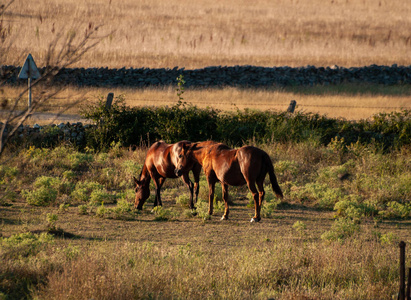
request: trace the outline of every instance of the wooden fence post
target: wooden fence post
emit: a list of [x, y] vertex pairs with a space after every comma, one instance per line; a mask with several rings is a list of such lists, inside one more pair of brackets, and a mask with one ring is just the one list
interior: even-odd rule
[[408, 278], [407, 289], [406, 294], [407, 300], [411, 300], [411, 268], [409, 268], [408, 271]]
[[106, 104], [105, 106], [106, 110], [110, 110], [112, 103], [114, 95], [113, 93], [109, 93], [107, 96]]
[[398, 296], [398, 300], [405, 300], [405, 249], [406, 243], [403, 241], [402, 240], [399, 244], [400, 250], [400, 288]]
[[293, 113], [295, 109], [296, 105], [296, 101], [295, 100], [291, 100], [291, 101], [287, 110], [287, 112]]

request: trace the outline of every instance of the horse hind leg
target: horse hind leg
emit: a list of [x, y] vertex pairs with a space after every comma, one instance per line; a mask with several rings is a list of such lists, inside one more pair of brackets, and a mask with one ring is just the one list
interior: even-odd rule
[[222, 186], [223, 198], [225, 205], [225, 210], [224, 214], [221, 219], [222, 220], [228, 220], [229, 211], [228, 200], [228, 186], [227, 184], [223, 184]]
[[257, 186], [259, 193], [259, 204], [260, 208], [261, 208], [265, 195], [265, 191], [264, 189], [263, 182], [257, 182]]
[[215, 186], [215, 182], [210, 182], [210, 180], [208, 184], [209, 186], [209, 212], [208, 212], [210, 216], [213, 214], [213, 208], [214, 194]]
[[254, 202], [255, 208], [255, 215], [251, 220], [250, 222], [258, 222], [261, 220], [260, 213], [261, 208], [260, 204], [259, 193], [258, 193], [256, 188], [255, 183], [248, 183], [248, 187], [252, 194]]

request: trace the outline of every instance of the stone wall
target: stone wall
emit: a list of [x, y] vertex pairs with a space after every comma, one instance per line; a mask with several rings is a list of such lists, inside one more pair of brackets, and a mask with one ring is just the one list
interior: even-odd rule
[[[117, 69], [99, 68], [70, 68], [62, 69], [54, 78], [54, 84], [70, 84], [81, 87], [140, 87], [176, 85], [178, 76], [182, 74], [186, 82], [185, 86], [202, 88], [209, 87], [222, 87], [226, 86], [245, 87], [295, 86], [325, 85], [346, 83], [395, 85], [400, 84], [411, 84], [411, 66], [385, 66], [371, 65], [371, 66], [347, 68], [335, 66], [327, 68], [310, 66], [294, 68], [288, 67], [272, 67], [238, 66], [226, 67], [222, 66], [208, 67], [201, 69], [188, 70], [176, 67], [172, 69], [126, 68]], [[17, 78], [20, 68], [15, 66], [0, 66], [0, 81], [4, 80], [11, 85], [27, 84], [27, 80], [21, 80]], [[45, 68], [40, 68], [40, 73], [44, 72]]]
[[[29, 125], [22, 125], [18, 127], [15, 135], [13, 139], [23, 140], [28, 139], [35, 144], [39, 144], [43, 146], [46, 146], [60, 142], [68, 142], [74, 145], [81, 145], [85, 144], [86, 138], [86, 134], [85, 132], [88, 127], [93, 126], [88, 124], [84, 125], [80, 122], [74, 123], [61, 123], [57, 125], [54, 124], [42, 126], [35, 124], [33, 126]], [[8, 126], [5, 131], [11, 131], [13, 128], [10, 126]], [[2, 125], [0, 122], [0, 127]]]

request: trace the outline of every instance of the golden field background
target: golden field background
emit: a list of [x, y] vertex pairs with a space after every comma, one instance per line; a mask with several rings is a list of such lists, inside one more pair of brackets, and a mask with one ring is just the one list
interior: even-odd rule
[[[31, 1], [15, 0], [2, 17], [2, 23], [9, 33], [9, 48], [0, 63], [22, 65], [26, 56], [30, 51], [39, 67], [45, 65], [50, 44], [57, 40], [57, 35], [74, 36], [81, 40], [89, 27], [102, 25], [98, 32], [102, 38], [98, 45], [85, 54], [75, 67], [102, 67], [117, 68], [126, 67], [173, 68], [177, 66], [192, 69], [215, 65], [298, 66], [314, 65], [318, 67], [336, 65], [346, 67], [370, 65], [411, 65], [411, 2], [402, 0], [386, 1], [380, 0], [280, 1], [245, 1], [178, 1], [174, 0], [126, 1], [95, 0], [91, 1], [69, 0], [65, 1], [47, 0]], [[183, 100], [200, 107], [211, 106], [225, 110], [248, 107], [258, 109], [274, 109], [285, 110], [292, 99], [297, 100], [298, 110], [351, 119], [367, 118], [376, 113], [400, 110], [411, 106], [411, 90], [407, 86], [400, 94], [381, 91], [353, 93], [348, 90], [328, 93], [301, 93], [297, 90], [239, 90], [231, 88], [214, 90], [187, 90]], [[120, 89], [112, 90], [116, 95], [124, 94], [129, 105], [171, 105], [179, 99], [172, 88], [146, 90]], [[103, 89], [85, 89], [78, 90], [73, 88], [68, 94], [75, 94], [88, 102], [108, 92]], [[51, 107], [61, 106], [61, 100], [55, 98]], [[9, 90], [2, 97], [12, 97], [13, 92]], [[76, 113], [77, 106], [70, 111]]]
[[314, 0], [309, 1], [287, 0], [256, 0], [251, 6], [249, 1], [221, 1], [151, 0], [147, 1], [73, 0], [60, 1], [52, 0], [27, 1], [17, 0], [12, 4], [4, 18], [4, 23], [10, 26], [16, 40], [15, 51], [11, 51], [4, 63], [15, 64], [21, 49], [29, 50], [41, 66], [48, 46], [58, 32], [76, 33], [80, 38], [89, 24], [102, 25], [101, 34], [113, 32], [93, 50], [86, 54], [78, 66], [119, 68], [124, 67], [172, 67], [198, 68], [214, 65], [302, 66], [309, 65], [321, 66], [336, 65], [348, 67], [374, 64], [389, 65], [394, 64], [411, 65], [411, 2], [401, 0], [332, 0], [328, 1]]

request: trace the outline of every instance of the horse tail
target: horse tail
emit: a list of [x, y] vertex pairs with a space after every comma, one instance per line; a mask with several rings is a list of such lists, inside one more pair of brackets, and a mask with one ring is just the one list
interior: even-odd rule
[[268, 154], [266, 153], [265, 152], [264, 159], [264, 163], [267, 167], [269, 175], [270, 180], [273, 190], [277, 196], [278, 197], [282, 199], [283, 198], [283, 194], [281, 189], [278, 183], [276, 176], [274, 172], [274, 168], [271, 160]]

